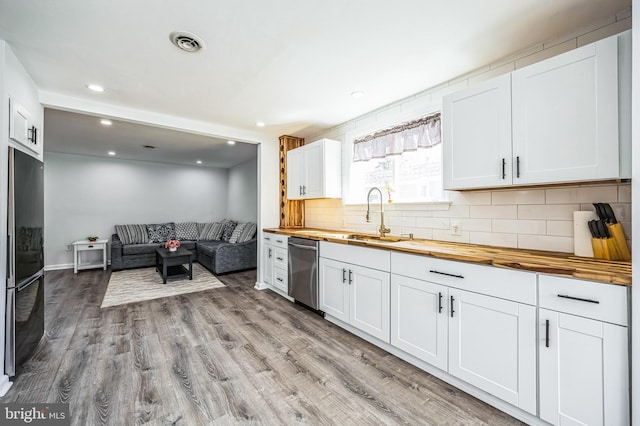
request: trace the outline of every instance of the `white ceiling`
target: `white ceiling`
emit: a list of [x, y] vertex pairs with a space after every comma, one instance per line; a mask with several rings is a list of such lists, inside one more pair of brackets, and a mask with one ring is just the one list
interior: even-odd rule
[[[79, 98], [262, 132], [267, 137], [282, 134], [306, 136], [343, 122], [538, 43], [558, 37], [613, 17], [615, 13], [631, 6], [631, 0], [409, 0], [394, 1], [366, 0], [274, 0], [268, 1], [170, 0], [55, 0], [0, 0], [0, 38], [7, 40], [41, 90]], [[207, 48], [193, 55], [178, 50], [169, 42], [169, 33], [179, 29], [200, 35]], [[103, 94], [90, 93], [84, 85], [97, 82], [107, 88]], [[349, 93], [362, 89], [366, 96], [354, 100]], [[266, 122], [265, 129], [255, 129], [257, 120]]]
[[[112, 126], [100, 125], [100, 117], [45, 108], [45, 126], [46, 152], [52, 152], [107, 157], [109, 151], [114, 151], [119, 159], [159, 162], [205, 167], [229, 168], [257, 157], [257, 145], [238, 142], [230, 146], [227, 140], [123, 121], [110, 119]], [[144, 145], [154, 146], [154, 149], [144, 148]], [[196, 164], [199, 159], [202, 164]]]

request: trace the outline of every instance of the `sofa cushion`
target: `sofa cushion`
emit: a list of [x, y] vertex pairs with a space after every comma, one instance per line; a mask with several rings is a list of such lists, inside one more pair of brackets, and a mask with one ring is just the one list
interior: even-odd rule
[[188, 240], [183, 240], [185, 241], [181, 241], [181, 243], [180, 247], [190, 250], [195, 250], [196, 248], [196, 241]]
[[131, 255], [150, 254], [154, 254], [157, 248], [165, 246], [163, 243], [151, 243], [147, 244], [135, 244], [125, 245], [122, 247], [122, 251], [123, 255]]
[[257, 227], [256, 223], [248, 222], [246, 223], [238, 224], [235, 229], [233, 234], [229, 241], [231, 243], [240, 243], [245, 242], [250, 240], [254, 238], [256, 231]]
[[146, 225], [138, 224], [130, 224], [128, 225], [115, 225], [116, 233], [124, 245], [125, 244], [143, 244], [149, 242], [149, 238], [147, 229]]
[[223, 228], [222, 223], [216, 222], [214, 223], [206, 224], [201, 232], [198, 237], [198, 240], [220, 240], [222, 234]]
[[167, 241], [172, 239], [176, 239], [175, 224], [172, 222], [168, 223], [154, 224], [147, 224], [147, 229], [150, 242], [158, 243]]
[[181, 240], [196, 240], [198, 237], [197, 223], [193, 222], [187, 222], [185, 223], [175, 223], [175, 227], [176, 239]]
[[222, 241], [229, 242], [234, 230], [237, 226], [237, 222], [230, 220], [226, 220], [226, 218], [223, 222], [223, 232], [221, 238]]
[[221, 241], [208, 241], [204, 242], [197, 242], [197, 249], [199, 253], [203, 253], [213, 258], [218, 247], [228, 244], [228, 243]]

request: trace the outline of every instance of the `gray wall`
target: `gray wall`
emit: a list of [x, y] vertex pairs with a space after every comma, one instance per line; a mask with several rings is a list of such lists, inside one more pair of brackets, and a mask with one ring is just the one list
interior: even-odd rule
[[116, 224], [198, 221], [202, 222], [222, 219], [227, 216], [229, 170], [200, 167], [192, 167], [145, 162], [52, 153], [45, 153], [45, 265], [50, 268], [73, 264], [72, 252], [65, 251], [65, 246], [78, 239], [82, 239], [89, 235], [96, 235], [102, 238], [110, 238]]
[[229, 168], [228, 185], [227, 217], [236, 220], [244, 222], [257, 222], [257, 212], [258, 208], [257, 201], [257, 158], [240, 164], [230, 169]]

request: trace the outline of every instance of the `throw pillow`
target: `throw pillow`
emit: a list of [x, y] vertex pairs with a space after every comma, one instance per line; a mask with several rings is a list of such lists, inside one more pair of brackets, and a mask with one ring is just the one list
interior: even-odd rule
[[229, 242], [229, 240], [237, 224], [237, 222], [230, 220], [227, 220], [223, 221], [223, 231], [221, 239], [222, 241]]
[[198, 237], [197, 224], [194, 222], [187, 222], [185, 223], [176, 223], [175, 226], [176, 239], [181, 240], [196, 240]]
[[198, 237], [198, 240], [219, 240], [221, 236], [223, 228], [221, 223], [217, 222], [214, 223], [210, 223], [205, 226], [202, 231]]
[[148, 243], [149, 239], [146, 225], [140, 224], [132, 224], [128, 225], [115, 225], [116, 233], [122, 242], [122, 243], [126, 245], [131, 244], [141, 244]]
[[254, 238], [255, 235], [257, 230], [257, 224], [255, 223], [248, 222], [241, 232], [237, 239], [236, 243], [240, 243], [249, 241]]
[[238, 223], [231, 235], [228, 242], [231, 243], [236, 243], [243, 230], [247, 225], [247, 223]]
[[167, 241], [176, 238], [175, 225], [174, 223], [164, 223], [160, 224], [148, 224], [147, 228], [149, 239], [151, 243], [159, 243]]
[[203, 230], [205, 227], [205, 226], [209, 224], [210, 223], [197, 223], [197, 232], [199, 236]]

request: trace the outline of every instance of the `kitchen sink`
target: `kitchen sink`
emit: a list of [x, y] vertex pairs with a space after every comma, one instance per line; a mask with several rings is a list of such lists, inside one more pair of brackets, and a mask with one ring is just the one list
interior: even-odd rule
[[400, 237], [394, 236], [381, 236], [362, 234], [348, 234], [350, 235], [345, 235], [345, 239], [350, 239], [359, 241], [382, 242], [398, 242], [402, 240]]

